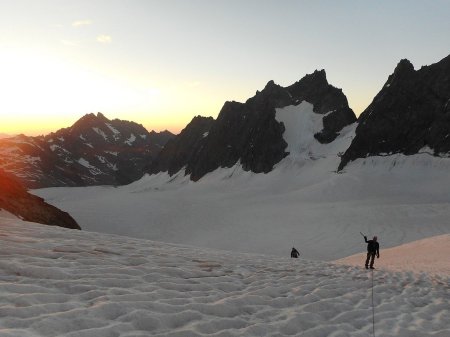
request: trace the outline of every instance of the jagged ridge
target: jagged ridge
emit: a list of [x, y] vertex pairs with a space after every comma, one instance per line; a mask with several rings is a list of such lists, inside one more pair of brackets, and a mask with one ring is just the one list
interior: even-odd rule
[[388, 80], [369, 106], [359, 117], [356, 135], [349, 148], [343, 155], [338, 170], [342, 170], [349, 162], [359, 158], [383, 154], [402, 153], [408, 155], [414, 154], [426, 147], [432, 149], [432, 154], [437, 155], [450, 152], [450, 55], [439, 62], [429, 66], [425, 66], [415, 72], [413, 65], [406, 59], [401, 60]]
[[184, 167], [186, 174], [190, 174], [193, 181], [198, 180], [206, 174], [220, 167], [231, 167], [239, 161], [244, 169], [258, 173], [271, 171], [274, 165], [287, 155], [285, 151], [287, 145], [283, 138], [284, 125], [275, 120], [276, 109], [291, 105], [296, 105], [306, 101], [314, 105], [314, 112], [324, 115], [324, 129], [314, 136], [322, 143], [328, 143], [335, 139], [342, 127], [352, 123], [356, 120], [354, 113], [348, 106], [348, 102], [342, 91], [328, 84], [325, 71], [321, 70], [306, 76], [299, 81], [288, 87], [282, 87], [270, 80], [263, 90], [243, 103], [233, 102], [226, 102], [219, 113], [217, 120], [205, 120], [197, 117], [173, 140], [161, 152], [149, 169], [149, 173], [156, 173], [167, 170], [171, 175]]
[[149, 133], [142, 125], [132, 122], [116, 119], [110, 120], [100, 113], [95, 114], [91, 113], [84, 116], [70, 127], [59, 130], [46, 136], [34, 137], [28, 137], [24, 135], [0, 140], [0, 166], [19, 177], [28, 187], [35, 188], [55, 186], [80, 186], [105, 184], [112, 185], [126, 184], [140, 178], [143, 174], [144, 167], [151, 161], [173, 135], [167, 131], [160, 133], [153, 132]]

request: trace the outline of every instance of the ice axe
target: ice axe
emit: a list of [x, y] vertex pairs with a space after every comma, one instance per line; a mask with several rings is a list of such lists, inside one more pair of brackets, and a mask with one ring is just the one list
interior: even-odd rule
[[361, 232], [360, 233], [365, 239], [366, 236]]

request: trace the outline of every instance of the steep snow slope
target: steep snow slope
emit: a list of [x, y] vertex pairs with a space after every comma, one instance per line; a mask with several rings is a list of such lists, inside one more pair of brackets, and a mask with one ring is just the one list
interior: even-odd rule
[[[331, 336], [372, 336], [372, 305], [371, 296], [372, 274], [362, 269], [300, 259], [279, 258], [270, 256], [242, 254], [166, 244], [125, 237], [56, 228], [27, 223], [0, 215], [0, 336], [5, 337], [96, 337], [179, 336], [295, 336], [308, 337]], [[411, 273], [394, 273], [376, 270], [373, 275], [374, 290], [375, 331], [377, 336], [420, 337], [426, 336], [447, 337], [450, 333], [448, 276], [415, 275]]]
[[64, 188], [37, 190], [37, 194], [73, 215], [83, 229], [95, 231], [127, 235], [161, 241], [244, 252], [263, 253], [287, 256], [293, 244], [308, 258], [320, 260], [333, 260], [364, 251], [365, 245], [358, 232], [362, 231], [369, 235], [378, 234], [383, 249], [423, 238], [450, 232], [450, 197], [447, 187], [450, 183], [450, 159], [436, 158], [424, 153], [409, 157], [401, 155], [361, 159], [353, 162], [340, 174], [335, 172], [340, 159], [339, 155], [348, 147], [354, 134], [355, 124], [344, 128], [336, 140], [329, 144], [321, 144], [312, 136], [322, 129], [321, 115], [314, 114], [310, 103], [303, 103], [277, 110], [277, 120], [283, 122], [286, 129], [284, 135], [290, 154], [268, 174], [257, 174], [243, 171], [239, 164], [231, 168], [216, 170], [194, 183], [180, 173], [171, 177], [164, 173], [145, 177], [127, 186], [119, 187]]

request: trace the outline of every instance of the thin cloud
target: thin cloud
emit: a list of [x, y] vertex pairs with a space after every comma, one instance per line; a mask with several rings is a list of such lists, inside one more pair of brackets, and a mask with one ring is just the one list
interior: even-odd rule
[[72, 23], [72, 26], [75, 27], [87, 26], [92, 24], [92, 21], [90, 20], [77, 20]]
[[105, 44], [110, 44], [112, 41], [112, 37], [108, 35], [100, 35], [97, 37], [97, 41], [100, 43]]

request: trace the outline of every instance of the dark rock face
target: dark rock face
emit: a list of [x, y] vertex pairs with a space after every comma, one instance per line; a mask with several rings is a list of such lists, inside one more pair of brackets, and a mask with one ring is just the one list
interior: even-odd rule
[[244, 103], [232, 102], [226, 102], [219, 113], [217, 120], [207, 119], [196, 117], [188, 126], [163, 149], [158, 157], [150, 167], [149, 172], [154, 173], [165, 171], [172, 175], [185, 166], [185, 174], [190, 174], [193, 181], [198, 180], [206, 174], [220, 167], [231, 167], [239, 161], [244, 169], [258, 173], [271, 171], [274, 165], [287, 155], [285, 151], [287, 145], [283, 138], [284, 126], [275, 119], [276, 111], [275, 109], [298, 104], [305, 100], [314, 105], [316, 113], [323, 114], [327, 113], [324, 119], [324, 129], [315, 137], [322, 142], [331, 142], [343, 127], [354, 122], [356, 118], [352, 110], [348, 107], [347, 100], [342, 91], [329, 85], [324, 70], [306, 76], [301, 80], [286, 88], [279, 86], [272, 81], [268, 82], [264, 89]]
[[433, 149], [434, 155], [450, 152], [450, 55], [435, 64], [423, 67], [415, 72], [413, 65], [406, 59], [400, 61], [394, 72], [366, 110], [359, 116], [359, 123], [356, 129], [356, 135], [351, 145], [343, 156], [338, 170], [343, 169], [347, 163], [358, 158], [388, 153], [402, 153], [408, 155], [415, 154], [421, 149], [426, 146]]
[[140, 124], [117, 119], [109, 120], [102, 113], [95, 114], [87, 114], [69, 128], [59, 130], [46, 136], [35, 137], [19, 136], [0, 140], [0, 167], [16, 175], [27, 187], [36, 188], [57, 186], [115, 185], [126, 184], [138, 179], [143, 175], [143, 169], [159, 152], [164, 146], [166, 141], [174, 136], [167, 131], [159, 134], [154, 132], [150, 133]]
[[349, 108], [347, 99], [342, 90], [334, 87], [328, 84], [325, 71], [322, 70], [306, 76], [301, 80], [287, 88], [291, 93], [300, 102], [304, 100], [314, 105], [314, 112], [321, 114], [326, 114], [323, 119], [324, 129], [314, 136], [320, 143], [330, 143], [337, 137], [340, 130], [344, 127], [356, 121], [356, 117], [353, 111]]
[[152, 130], [149, 134], [149, 138], [150, 144], [152, 144], [160, 148], [163, 148], [168, 141], [172, 139], [175, 135], [167, 130], [165, 130], [161, 132], [156, 132]]
[[167, 172], [172, 175], [181, 170], [183, 166], [192, 165], [195, 159], [196, 150], [201, 149], [214, 121], [212, 117], [207, 118], [207, 117], [196, 116], [181, 132], [178, 136], [169, 140], [154, 162], [149, 168], [149, 171], [153, 173], [169, 171]]
[[0, 170], [0, 209], [3, 209], [17, 216], [26, 221], [39, 223], [53, 226], [57, 226], [74, 229], [80, 229], [79, 225], [76, 222], [69, 214], [58, 209], [44, 202], [42, 198], [29, 194], [19, 181], [11, 175]]

